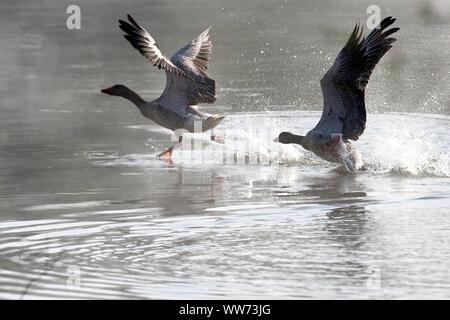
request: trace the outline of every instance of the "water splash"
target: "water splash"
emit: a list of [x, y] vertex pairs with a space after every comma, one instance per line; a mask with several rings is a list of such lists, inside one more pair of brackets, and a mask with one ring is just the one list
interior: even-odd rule
[[[268, 112], [264, 113], [240, 114], [229, 116], [214, 133], [225, 136], [225, 144], [220, 144], [210, 141], [208, 133], [198, 134], [187, 134], [183, 143], [174, 153], [172, 160], [175, 163], [213, 165], [236, 164], [283, 165], [298, 166], [304, 169], [335, 168], [339, 165], [326, 162], [297, 145], [283, 145], [272, 141], [280, 132], [285, 130], [303, 134], [313, 127], [320, 116], [320, 112], [295, 112], [284, 112], [282, 116], [277, 113]], [[363, 156], [365, 173], [413, 176], [427, 176], [450, 177], [450, 142], [447, 135], [450, 130], [450, 117], [438, 115], [406, 114], [393, 113], [368, 115], [368, 123], [366, 131], [356, 143]], [[93, 153], [88, 155], [96, 164], [110, 166], [146, 166], [155, 161], [157, 152], [149, 154], [130, 154], [126, 155]], [[152, 131], [143, 125], [134, 129]], [[168, 146], [171, 142], [170, 135], [167, 135]]]
[[374, 116], [371, 122], [372, 128], [367, 130], [367, 136], [362, 136], [366, 141], [360, 147], [366, 159], [368, 170], [378, 173], [389, 173], [394, 175], [427, 176], [450, 177], [450, 141], [448, 137], [450, 126], [450, 118], [443, 116], [429, 116], [418, 114], [390, 114]]

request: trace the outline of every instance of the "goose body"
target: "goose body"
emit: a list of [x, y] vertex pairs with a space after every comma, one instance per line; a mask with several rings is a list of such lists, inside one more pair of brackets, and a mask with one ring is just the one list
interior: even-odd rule
[[197, 105], [204, 103], [212, 103], [216, 102], [215, 91], [215, 81], [207, 75], [207, 71], [212, 51], [212, 43], [209, 39], [209, 27], [197, 37], [179, 50], [169, 59], [162, 54], [153, 37], [128, 14], [128, 22], [119, 19], [119, 28], [125, 32], [124, 38], [155, 66], [165, 71], [166, 77], [166, 86], [160, 97], [151, 101], [146, 101], [133, 91], [125, 86], [118, 84], [101, 91], [110, 95], [120, 96], [130, 101], [138, 107], [142, 115], [161, 126], [174, 131], [181, 129], [191, 132], [199, 130], [203, 132], [214, 128], [224, 119], [223, 115], [216, 114], [212, 115], [201, 111]]
[[224, 119], [224, 116], [220, 115], [210, 115], [199, 110], [197, 106], [187, 106], [181, 110], [178, 110], [162, 103], [158, 99], [150, 102], [146, 102], [143, 106], [140, 107], [141, 114], [161, 126], [174, 131], [182, 129], [192, 133], [198, 130], [204, 132], [214, 128], [218, 125], [220, 121]]
[[331, 162], [342, 163], [349, 172], [354, 172], [362, 166], [361, 156], [354, 142], [363, 134], [366, 124], [365, 89], [371, 74], [376, 65], [397, 39], [388, 37], [399, 30], [399, 28], [386, 29], [396, 21], [393, 17], [387, 17], [366, 38], [362, 36], [363, 28], [357, 24], [346, 44], [337, 57], [334, 63], [321, 80], [321, 85], [324, 103], [322, 115], [317, 125], [304, 136], [293, 134], [289, 132], [282, 132], [276, 140], [282, 143], [291, 143], [298, 144], [311, 151], [321, 158]]

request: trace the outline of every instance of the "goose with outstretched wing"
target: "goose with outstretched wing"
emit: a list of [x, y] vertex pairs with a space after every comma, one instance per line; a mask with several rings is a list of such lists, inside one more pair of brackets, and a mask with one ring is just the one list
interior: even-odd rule
[[[166, 85], [162, 94], [158, 99], [151, 101], [146, 101], [133, 91], [125, 86], [120, 84], [101, 90], [104, 93], [125, 98], [135, 104], [145, 117], [166, 128], [175, 131], [179, 138], [180, 143], [182, 139], [182, 131], [190, 132], [199, 131], [203, 132], [214, 128], [224, 119], [223, 115], [217, 114], [211, 115], [201, 111], [197, 105], [203, 103], [215, 103], [215, 81], [207, 75], [212, 49], [212, 43], [209, 38], [209, 28], [204, 31], [197, 37], [179, 50], [169, 59], [162, 54], [153, 37], [128, 14], [128, 22], [119, 19], [119, 28], [125, 32], [124, 38], [155, 66], [165, 71], [166, 77]], [[175, 145], [158, 155], [159, 157], [166, 156], [170, 157]], [[214, 135], [210, 139], [222, 143], [222, 138]]]
[[282, 132], [276, 140], [286, 144], [291, 143], [298, 144], [311, 151], [321, 158], [331, 162], [342, 163], [349, 172], [354, 172], [362, 166], [361, 156], [354, 143], [363, 134], [366, 123], [365, 90], [371, 74], [376, 65], [397, 39], [389, 37], [400, 29], [398, 28], [386, 29], [396, 21], [391, 17], [386, 17], [378, 27], [371, 31], [367, 38], [363, 37], [363, 28], [357, 24], [344, 47], [337, 57], [334, 63], [321, 80], [321, 85], [324, 103], [322, 116], [318, 123], [306, 136], [296, 135], [289, 132]]

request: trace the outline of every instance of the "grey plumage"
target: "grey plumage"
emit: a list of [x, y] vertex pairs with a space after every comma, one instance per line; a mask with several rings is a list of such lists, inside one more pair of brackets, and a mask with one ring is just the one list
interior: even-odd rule
[[146, 102], [131, 90], [122, 85], [117, 85], [109, 89], [105, 89], [103, 92], [124, 97], [136, 104], [143, 115], [164, 127], [172, 130], [183, 129], [194, 132], [194, 121], [202, 121], [202, 132], [213, 128], [225, 117], [221, 115], [211, 115], [201, 111], [197, 105], [203, 103], [215, 103], [215, 81], [208, 76], [207, 72], [212, 53], [212, 43], [209, 38], [209, 28], [179, 50], [169, 59], [162, 54], [153, 37], [128, 14], [128, 21], [119, 20], [119, 28], [125, 32], [124, 38], [155, 66], [166, 71], [166, 85], [164, 91], [158, 99]]
[[128, 22], [119, 19], [119, 27], [126, 33], [124, 36], [126, 40], [155, 66], [166, 71], [167, 84], [165, 90], [161, 96], [162, 102], [166, 102], [168, 107], [173, 107], [174, 104], [179, 105], [194, 105], [202, 103], [214, 103], [216, 99], [215, 96], [215, 81], [208, 76], [207, 71], [212, 51], [212, 44], [209, 38], [209, 28], [204, 31], [197, 37], [179, 50], [169, 60], [164, 56], [152, 36], [143, 28], [128, 14]]
[[[122, 97], [130, 101], [138, 107], [142, 115], [163, 127], [174, 130], [180, 141], [163, 152], [156, 157], [171, 157], [174, 148], [182, 142], [183, 133], [178, 129], [182, 129], [192, 132], [205, 131], [215, 128], [225, 117], [219, 114], [211, 115], [199, 110], [197, 104], [215, 102], [215, 81], [208, 76], [207, 72], [212, 51], [212, 43], [209, 39], [209, 27], [193, 40], [176, 52], [169, 60], [161, 52], [153, 37], [128, 14], [128, 22], [119, 19], [119, 28], [125, 32], [124, 38], [156, 67], [165, 71], [166, 75], [166, 86], [160, 97], [152, 101], [146, 101], [133, 91], [124, 85], [118, 84], [102, 90], [105, 94]], [[211, 134], [211, 140], [219, 142], [224, 140], [220, 137]]]
[[287, 132], [282, 132], [277, 140], [282, 143], [292, 143], [301, 145], [323, 159], [333, 162], [342, 163], [351, 172], [355, 172], [362, 163], [361, 156], [351, 140], [357, 140], [364, 132], [366, 123], [365, 90], [371, 74], [376, 65], [387, 51], [391, 48], [396, 39], [389, 36], [397, 32], [399, 28], [386, 29], [394, 23], [395, 19], [391, 17], [386, 17], [377, 28], [371, 31], [367, 38], [362, 37], [363, 28], [357, 24], [344, 47], [337, 57], [334, 63], [321, 80], [321, 85], [324, 101], [322, 115], [317, 125], [304, 136], [297, 135]]
[[341, 133], [344, 139], [357, 140], [364, 131], [366, 122], [365, 96], [365, 89], [373, 69], [386, 52], [391, 48], [396, 39], [388, 37], [399, 30], [399, 28], [385, 29], [394, 23], [395, 19], [391, 17], [387, 17], [365, 39], [362, 35], [363, 29], [357, 24], [345, 46], [339, 54], [331, 68], [327, 71], [321, 81], [324, 103], [322, 116], [319, 122], [312, 131], [316, 143], [326, 143], [331, 133]]

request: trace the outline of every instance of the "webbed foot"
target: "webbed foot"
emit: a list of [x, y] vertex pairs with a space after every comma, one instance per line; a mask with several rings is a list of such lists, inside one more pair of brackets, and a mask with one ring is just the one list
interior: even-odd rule
[[173, 153], [173, 148], [174, 150], [175, 146], [176, 145], [172, 146], [166, 150], [157, 155], [156, 158], [160, 159], [163, 158], [171, 158]]
[[225, 143], [225, 137], [216, 135], [211, 135], [211, 141], [214, 141], [218, 143], [223, 144]]

